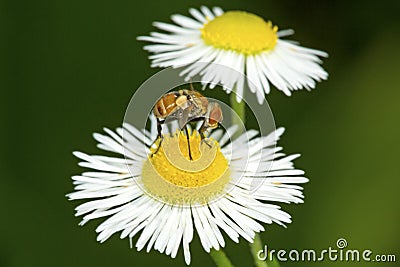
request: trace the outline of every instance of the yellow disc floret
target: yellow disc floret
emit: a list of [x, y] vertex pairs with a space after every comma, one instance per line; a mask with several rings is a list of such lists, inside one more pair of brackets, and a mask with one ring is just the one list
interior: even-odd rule
[[171, 204], [186, 204], [190, 205], [207, 203], [212, 199], [224, 192], [230, 180], [230, 173], [227, 160], [222, 153], [218, 144], [215, 140], [209, 139], [202, 140], [198, 133], [195, 130], [189, 137], [192, 160], [189, 160], [189, 153], [187, 139], [186, 135], [181, 132], [177, 132], [172, 136], [164, 134], [161, 146], [155, 154], [156, 149], [151, 150], [154, 154], [150, 155], [144, 163], [142, 170], [142, 183], [147, 192], [154, 197]]
[[266, 22], [259, 16], [249, 13], [241, 11], [229, 11], [206, 23], [201, 30], [202, 37], [206, 44], [219, 48], [227, 50], [231, 50], [248, 55], [252, 55], [271, 50], [275, 47], [278, 38], [277, 33], [278, 27], [272, 25], [271, 21]]

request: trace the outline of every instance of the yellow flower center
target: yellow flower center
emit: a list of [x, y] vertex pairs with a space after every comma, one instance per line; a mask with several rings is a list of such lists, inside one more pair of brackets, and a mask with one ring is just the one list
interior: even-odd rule
[[212, 20], [207, 22], [201, 30], [202, 37], [206, 44], [219, 48], [227, 50], [231, 50], [248, 55], [253, 55], [265, 51], [271, 50], [275, 47], [278, 38], [277, 34], [278, 26], [273, 26], [270, 21], [266, 22], [259, 16], [249, 13], [241, 11], [230, 11], [219, 16]]
[[142, 183], [149, 195], [166, 202], [170, 204], [185, 204], [189, 205], [206, 203], [222, 193], [226, 192], [226, 187], [230, 180], [230, 172], [228, 166], [228, 162], [220, 150], [218, 142], [211, 139], [202, 140], [198, 133], [195, 130], [189, 137], [189, 141], [192, 158], [192, 160], [189, 159], [189, 149], [186, 135], [182, 132], [178, 132], [173, 135], [164, 135], [161, 147], [157, 150], [152, 148], [152, 153], [144, 163], [142, 170]]

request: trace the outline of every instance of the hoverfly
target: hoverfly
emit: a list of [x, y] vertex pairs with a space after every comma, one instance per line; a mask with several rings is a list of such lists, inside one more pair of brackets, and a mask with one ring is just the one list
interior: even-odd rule
[[191, 153], [188, 129], [186, 124], [196, 121], [203, 121], [199, 131], [202, 141], [205, 137], [204, 133], [208, 130], [217, 128], [220, 122], [222, 122], [223, 117], [222, 110], [219, 104], [215, 102], [209, 102], [208, 99], [191, 87], [190, 91], [186, 89], [170, 92], [164, 95], [157, 101], [153, 109], [153, 113], [157, 120], [157, 127], [158, 135], [154, 143], [160, 137], [161, 141], [157, 149], [153, 154], [157, 153], [161, 145], [163, 139], [162, 134], [162, 125], [168, 120], [177, 120], [180, 129], [184, 128], [187, 139], [189, 155], [190, 160], [193, 160]]

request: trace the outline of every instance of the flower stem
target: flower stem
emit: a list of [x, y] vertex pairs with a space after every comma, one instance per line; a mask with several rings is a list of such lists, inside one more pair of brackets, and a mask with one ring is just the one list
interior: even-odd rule
[[255, 233], [254, 241], [253, 243], [249, 243], [251, 253], [253, 257], [255, 267], [268, 267], [268, 265], [266, 262], [259, 259], [258, 258], [258, 251], [263, 250], [264, 250], [264, 247], [263, 247], [260, 235], [257, 233]]
[[222, 249], [221, 247], [219, 250], [211, 249], [210, 255], [214, 261], [217, 267], [233, 267], [233, 265], [232, 263]]
[[[233, 87], [233, 92], [230, 93], [230, 102], [232, 110], [232, 111], [237, 114], [232, 114], [232, 125], [240, 125], [241, 123], [245, 124], [245, 103], [243, 99], [242, 100], [240, 103], [237, 102], [236, 97], [235, 91], [236, 87], [234, 89]], [[239, 135], [243, 132], [237, 132], [236, 135]]]

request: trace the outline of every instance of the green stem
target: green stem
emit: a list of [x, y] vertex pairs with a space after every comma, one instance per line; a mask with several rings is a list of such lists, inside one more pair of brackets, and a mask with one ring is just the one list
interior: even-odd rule
[[[232, 125], [241, 125], [242, 123], [245, 124], [245, 103], [243, 99], [242, 100], [239, 104], [236, 99], [235, 88], [233, 88], [233, 92], [230, 93], [230, 102], [232, 110], [233, 113], [237, 113], [236, 114], [232, 114]], [[236, 132], [234, 136], [236, 137], [240, 135], [242, 132], [239, 127], [239, 131], [241, 132]]]
[[221, 247], [219, 250], [211, 249], [210, 255], [214, 261], [217, 267], [233, 267], [233, 265], [232, 263], [227, 256], [223, 251]]
[[279, 261], [275, 258], [277, 257], [274, 257], [272, 261], [269, 263], [269, 267], [280, 267]]
[[264, 250], [260, 234], [257, 233], [255, 234], [254, 243], [249, 243], [250, 248], [252, 256], [253, 256], [254, 263], [256, 267], [280, 267], [280, 265], [275, 256], [271, 262], [267, 256], [268, 264], [267, 261], [263, 261], [259, 259], [258, 258], [258, 253], [260, 250]]
[[260, 250], [264, 250], [260, 235], [257, 233], [255, 233], [254, 243], [249, 243], [251, 253], [253, 257], [255, 267], [268, 267], [268, 265], [266, 262], [259, 259], [258, 258], [258, 253]]

